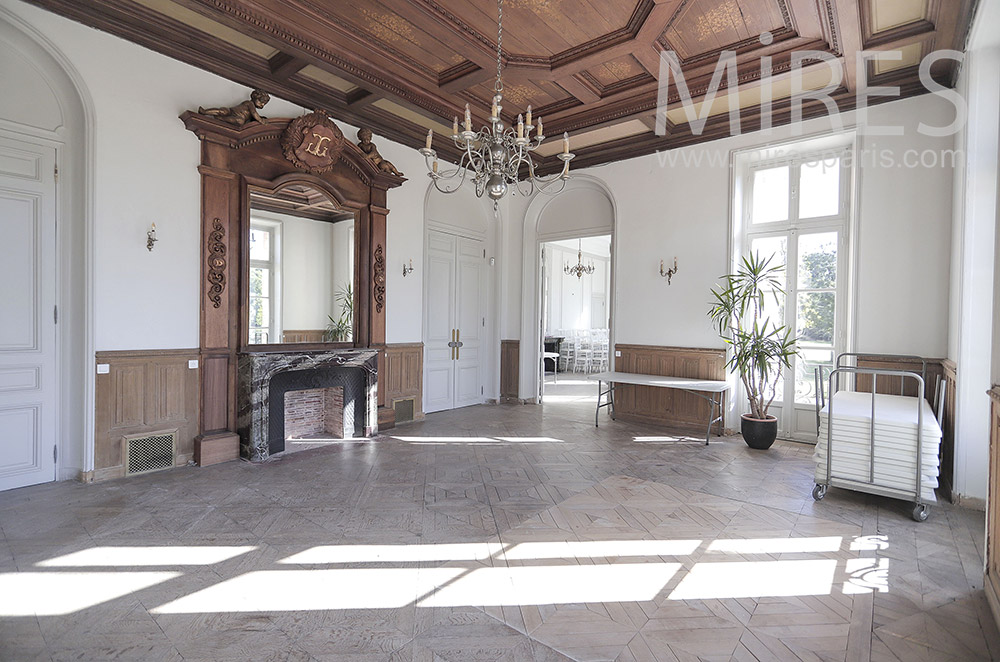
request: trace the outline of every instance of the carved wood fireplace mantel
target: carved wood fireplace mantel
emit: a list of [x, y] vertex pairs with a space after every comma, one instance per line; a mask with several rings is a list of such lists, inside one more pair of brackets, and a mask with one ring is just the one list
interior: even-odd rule
[[[308, 185], [328, 195], [340, 208], [355, 213], [356, 227], [355, 290], [357, 294], [353, 348], [384, 349], [385, 340], [386, 299], [385, 278], [387, 191], [406, 181], [400, 175], [389, 172], [359, 146], [348, 140], [324, 113], [318, 112], [298, 118], [268, 118], [265, 123], [250, 121], [240, 127], [204, 114], [189, 111], [179, 116], [186, 127], [201, 139], [202, 216], [200, 357], [201, 367], [199, 434], [195, 441], [195, 459], [201, 466], [239, 457], [238, 416], [238, 353], [248, 350], [247, 288], [245, 282], [249, 261], [246, 248], [249, 235], [250, 187], [276, 189], [291, 185]], [[332, 350], [331, 344], [283, 346], [298, 353]], [[308, 147], [305, 141], [309, 135], [322, 135], [321, 149]], [[384, 351], [376, 352], [381, 363]], [[378, 404], [384, 405], [382, 392]]]

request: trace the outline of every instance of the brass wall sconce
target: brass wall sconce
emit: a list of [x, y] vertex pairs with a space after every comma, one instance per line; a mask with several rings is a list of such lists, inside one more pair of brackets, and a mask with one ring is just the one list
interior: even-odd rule
[[147, 250], [151, 252], [153, 249], [154, 243], [158, 240], [156, 236], [156, 227], [155, 223], [151, 223], [151, 227], [147, 232], [147, 242], [146, 244]]
[[665, 272], [664, 267], [664, 263], [661, 259], [660, 266], [660, 272], [661, 277], [665, 277], [668, 281], [668, 285], [672, 284], [671, 283], [672, 276], [676, 274], [678, 270], [677, 259], [675, 255], [673, 264], [673, 268], [667, 269]]
[[409, 261], [409, 267], [405, 262], [402, 268], [402, 274], [405, 278], [408, 274], [413, 272], [414, 268], [412, 264], [412, 258]]

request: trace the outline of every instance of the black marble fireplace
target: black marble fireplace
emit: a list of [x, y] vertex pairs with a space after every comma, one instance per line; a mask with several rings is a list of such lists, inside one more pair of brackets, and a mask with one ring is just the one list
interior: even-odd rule
[[260, 461], [285, 449], [284, 400], [285, 392], [340, 387], [343, 391], [344, 438], [377, 434], [377, 350], [352, 349], [322, 352], [248, 352], [239, 354], [238, 422], [241, 456], [254, 461]]

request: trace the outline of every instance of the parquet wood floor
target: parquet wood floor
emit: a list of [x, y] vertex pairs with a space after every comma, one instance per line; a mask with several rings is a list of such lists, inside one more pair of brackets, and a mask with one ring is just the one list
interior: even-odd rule
[[201, 469], [192, 467], [94, 485], [58, 483], [0, 493], [0, 661], [65, 660], [336, 662], [494, 662], [779, 660], [892, 662], [1000, 659], [1000, 641], [982, 591], [983, 514], [941, 504], [922, 525], [909, 520], [906, 503], [833, 489], [821, 503], [812, 501], [812, 447], [780, 442], [767, 452], [752, 451], [737, 437], [715, 438], [709, 446], [653, 427], [604, 420], [596, 429], [589, 397], [565, 396], [546, 406], [483, 406], [436, 414], [373, 440], [322, 444], [260, 464], [232, 463]]

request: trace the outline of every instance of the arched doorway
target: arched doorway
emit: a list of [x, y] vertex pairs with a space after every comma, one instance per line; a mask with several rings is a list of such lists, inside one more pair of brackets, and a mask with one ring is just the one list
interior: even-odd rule
[[8, 89], [19, 91], [0, 98], [0, 182], [5, 254], [0, 274], [6, 282], [32, 283], [5, 303], [5, 316], [0, 328], [0, 436], [5, 442], [5, 457], [0, 459], [0, 490], [60, 479], [76, 478], [93, 465], [93, 402], [91, 310], [92, 256], [89, 149], [92, 136], [92, 104], [79, 76], [67, 59], [42, 35], [9, 11], [0, 7], [0, 78]]
[[[566, 326], [566, 322], [555, 323], [545, 312], [546, 297], [543, 287], [546, 280], [546, 268], [553, 274], [562, 273], [563, 264], [553, 264], [553, 248], [578, 242], [582, 253], [582, 240], [607, 236], [610, 247], [607, 268], [606, 291], [602, 293], [605, 309], [600, 315], [608, 320], [606, 344], [609, 349], [608, 366], [613, 365], [613, 348], [615, 308], [615, 249], [616, 203], [607, 185], [596, 177], [576, 174], [559, 194], [552, 196], [536, 196], [528, 206], [525, 217], [523, 241], [522, 320], [520, 363], [520, 398], [540, 403], [543, 394], [545, 364], [543, 358], [547, 323], [554, 326], [548, 330], [555, 332], [558, 326]], [[577, 325], [590, 327], [594, 321], [593, 306], [579, 305], [580, 315]], [[547, 244], [551, 246], [547, 262], [542, 258]], [[581, 292], [594, 292], [594, 288], [582, 288]], [[569, 251], [576, 262], [576, 251]]]

